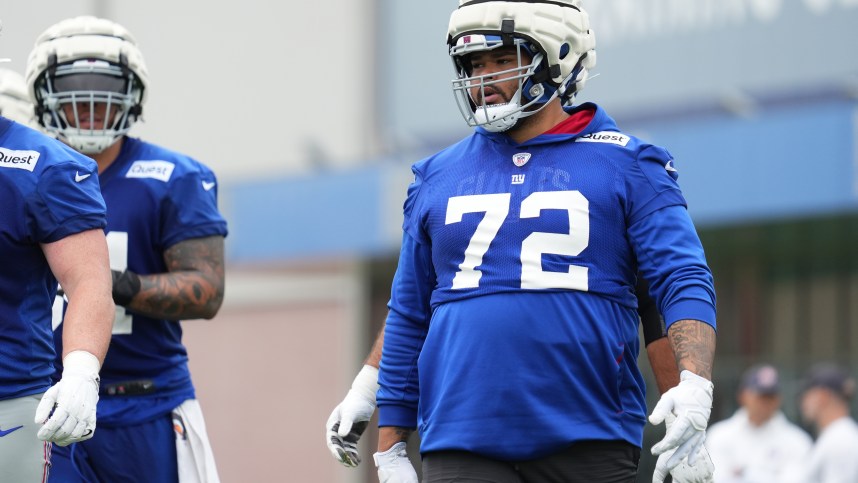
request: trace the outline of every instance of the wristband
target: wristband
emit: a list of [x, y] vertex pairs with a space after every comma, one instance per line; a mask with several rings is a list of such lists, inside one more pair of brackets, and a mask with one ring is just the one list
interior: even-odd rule
[[141, 289], [141, 283], [139, 275], [129, 270], [119, 271], [115, 270], [111, 270], [112, 274], [113, 284], [112, 294], [115, 304], [122, 306], [126, 306], [131, 302], [133, 298]]
[[84, 350], [75, 350], [68, 353], [63, 359], [63, 371], [66, 372], [93, 375], [98, 385], [98, 375], [101, 365], [97, 357], [89, 352]]

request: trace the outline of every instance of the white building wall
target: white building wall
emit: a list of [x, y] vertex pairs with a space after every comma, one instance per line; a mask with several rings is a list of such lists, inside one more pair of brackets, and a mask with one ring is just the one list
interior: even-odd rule
[[8, 1], [0, 6], [3, 29], [0, 39], [0, 57], [11, 57], [10, 68], [23, 72], [35, 39], [47, 26], [73, 15], [90, 14], [107, 17], [128, 27], [137, 39], [150, 71], [150, 95], [144, 110], [144, 120], [131, 133], [195, 157], [214, 168], [224, 185], [236, 179], [257, 178], [307, 171], [319, 167], [348, 166], [375, 155], [372, 78], [374, 70], [374, 0], [310, 2], [251, 0], [232, 2], [149, 0], [144, 2], [126, 1], [70, 0]]

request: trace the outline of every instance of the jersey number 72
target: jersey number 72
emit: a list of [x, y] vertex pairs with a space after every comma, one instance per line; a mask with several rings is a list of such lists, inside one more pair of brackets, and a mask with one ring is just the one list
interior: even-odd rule
[[[590, 230], [589, 219], [589, 201], [578, 191], [533, 192], [522, 201], [519, 218], [535, 218], [540, 216], [542, 210], [551, 209], [566, 210], [569, 221], [569, 233], [533, 232], [523, 240], [520, 251], [520, 260], [522, 268], [521, 289], [569, 289], [588, 291], [588, 267], [571, 265], [567, 272], [547, 272], [542, 269], [542, 255], [547, 253], [562, 255], [577, 256], [588, 246]], [[485, 216], [479, 223], [464, 252], [464, 259], [454, 277], [452, 283], [452, 289], [478, 288], [482, 273], [478, 268], [508, 215], [511, 199], [511, 193], [499, 193], [451, 197], [448, 201], [445, 225], [461, 222], [464, 213], [484, 212]]]

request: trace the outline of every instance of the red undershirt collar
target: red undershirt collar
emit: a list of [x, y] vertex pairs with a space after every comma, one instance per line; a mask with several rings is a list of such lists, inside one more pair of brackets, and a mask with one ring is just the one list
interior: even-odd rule
[[576, 134], [580, 132], [591, 122], [594, 117], [596, 112], [595, 108], [588, 108], [590, 107], [575, 111], [566, 119], [559, 123], [543, 134]]

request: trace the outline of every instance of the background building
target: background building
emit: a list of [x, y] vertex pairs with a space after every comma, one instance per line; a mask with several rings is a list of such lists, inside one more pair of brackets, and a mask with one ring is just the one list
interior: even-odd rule
[[[221, 204], [230, 224], [226, 303], [215, 320], [184, 322], [195, 379], [224, 481], [370, 482], [374, 480], [371, 437], [364, 444], [365, 463], [356, 471], [339, 467], [329, 456], [323, 440], [323, 423], [354, 377], [383, 317], [398, 249], [401, 206], [410, 177], [410, 164], [468, 133], [451, 96], [452, 67], [444, 46], [447, 20], [457, 1], [380, 0], [304, 2], [253, 0], [215, 4], [198, 0], [130, 2], [99, 0], [47, 0], [39, 2], [6, 2], [0, 9], [0, 52], [21, 72], [36, 36], [49, 25], [70, 15], [93, 14], [119, 21], [136, 34], [150, 70], [151, 86], [143, 122], [131, 133], [192, 155], [212, 166], [219, 175]], [[778, 364], [786, 378], [786, 414], [795, 420], [794, 381], [812, 361], [837, 360], [858, 372], [858, 58], [850, 51], [858, 42], [858, 0], [585, 0], [597, 38], [598, 65], [579, 100], [600, 102], [624, 129], [670, 149], [717, 282], [719, 323], [714, 422], [732, 413], [736, 381], [746, 366], [764, 360]], [[643, 451], [642, 469], [652, 468], [648, 451]], [[659, 436], [648, 430], [647, 445]]]

